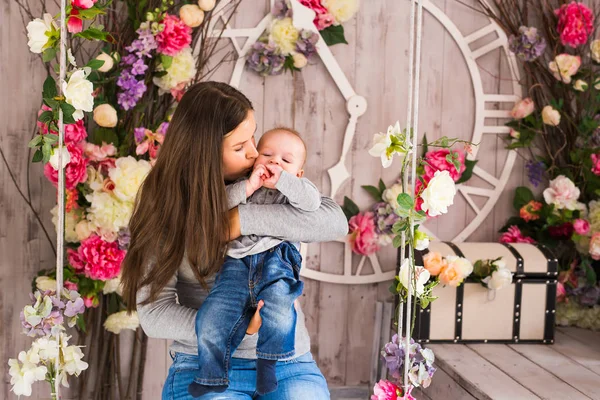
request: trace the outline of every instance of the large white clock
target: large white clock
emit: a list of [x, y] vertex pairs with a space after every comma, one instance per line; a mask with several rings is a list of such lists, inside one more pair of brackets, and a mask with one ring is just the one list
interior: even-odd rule
[[[480, 143], [485, 135], [495, 135], [508, 133], [508, 128], [498, 121], [509, 118], [509, 110], [520, 97], [519, 74], [514, 56], [508, 50], [506, 36], [499, 26], [491, 20], [483, 27], [464, 36], [450, 18], [439, 8], [429, 0], [423, 0], [423, 9], [436, 19], [448, 32], [458, 47], [464, 59], [471, 81], [474, 100], [474, 125], [470, 142]], [[346, 158], [353, 142], [358, 118], [366, 112], [368, 100], [355, 92], [327, 45], [320, 37], [317, 47], [318, 54], [346, 101], [348, 123], [346, 128], [339, 160], [328, 172], [331, 182], [329, 196], [334, 197], [343, 183], [351, 176], [352, 172], [346, 162]], [[510, 151], [501, 168], [493, 173], [475, 165], [473, 173], [483, 185], [461, 184], [458, 188], [459, 193], [471, 207], [474, 216], [458, 234], [443, 239], [457, 242], [464, 241], [476, 230], [491, 212], [506, 184], [515, 161], [516, 153]], [[304, 277], [326, 282], [348, 284], [363, 284], [393, 280], [394, 270], [383, 271], [376, 254], [369, 257], [362, 257], [356, 268], [352, 268], [353, 253], [346, 238], [340, 240], [344, 245], [344, 264], [342, 273], [336, 274], [313, 270], [303, 266], [302, 273]], [[242, 29], [229, 27], [223, 14], [231, 0], [222, 0], [213, 13], [219, 18], [213, 18], [214, 24], [220, 19], [224, 26], [223, 32], [213, 31], [225, 38], [229, 38], [239, 57], [233, 69], [229, 84], [239, 87], [244, 71], [245, 55], [274, 18], [269, 12], [255, 27]], [[512, 81], [510, 93], [505, 94], [485, 92], [481, 74], [477, 64], [478, 59], [497, 49], [501, 49], [508, 62]], [[307, 29], [319, 33], [313, 23], [314, 15], [313, 11], [292, 0], [294, 26], [298, 28]], [[368, 258], [373, 273], [363, 273], [363, 268]], [[480, 155], [475, 145], [469, 159], [477, 159]], [[247, 39], [243, 46], [238, 43], [237, 38]], [[494, 40], [485, 42], [487, 36], [494, 36]], [[475, 196], [486, 201], [475, 201]], [[373, 133], [377, 130], [382, 127], [373, 127]], [[483, 45], [477, 45], [483, 41]]]

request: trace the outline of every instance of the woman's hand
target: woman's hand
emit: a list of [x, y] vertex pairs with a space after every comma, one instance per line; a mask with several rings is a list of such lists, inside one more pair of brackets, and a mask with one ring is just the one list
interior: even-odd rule
[[260, 300], [258, 304], [257, 309], [249, 324], [249, 325], [246, 331], [246, 334], [251, 335], [257, 333], [262, 323], [262, 320], [260, 315], [260, 311], [261, 309], [264, 305], [264, 301]]
[[239, 215], [239, 211], [237, 207], [236, 207], [228, 211], [229, 221], [229, 235], [227, 239], [229, 241], [236, 239], [241, 235], [241, 228]]

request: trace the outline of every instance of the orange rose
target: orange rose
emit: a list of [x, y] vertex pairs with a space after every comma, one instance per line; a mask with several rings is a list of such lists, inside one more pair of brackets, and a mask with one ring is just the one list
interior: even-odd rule
[[458, 287], [463, 280], [463, 276], [460, 269], [458, 269], [456, 263], [450, 263], [444, 268], [439, 275], [439, 281], [444, 285], [449, 285], [453, 287]]
[[446, 260], [442, 258], [441, 254], [437, 252], [429, 252], [423, 257], [423, 261], [425, 269], [427, 269], [432, 276], [436, 276], [440, 274], [440, 273], [447, 265]]

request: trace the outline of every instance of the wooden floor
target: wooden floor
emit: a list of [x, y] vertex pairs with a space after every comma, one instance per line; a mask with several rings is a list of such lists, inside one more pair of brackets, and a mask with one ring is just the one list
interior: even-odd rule
[[[430, 345], [436, 356], [435, 364], [438, 368], [430, 387], [424, 390], [419, 390], [413, 393], [418, 400], [525, 400], [538, 399], [579, 400], [600, 399], [600, 333], [576, 328], [557, 328], [554, 345], [494, 345], [490, 344], [472, 345]], [[370, 387], [357, 387], [355, 388], [330, 388], [333, 400], [369, 400]]]

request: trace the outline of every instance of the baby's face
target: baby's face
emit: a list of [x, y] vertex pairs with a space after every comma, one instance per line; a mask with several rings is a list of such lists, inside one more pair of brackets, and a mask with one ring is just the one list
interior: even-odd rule
[[254, 166], [261, 164], [265, 165], [274, 164], [281, 166], [283, 170], [298, 177], [302, 177], [303, 173], [302, 169], [305, 159], [305, 148], [301, 139], [297, 136], [289, 132], [282, 130], [276, 130], [268, 133], [262, 136], [257, 147], [259, 154]]

